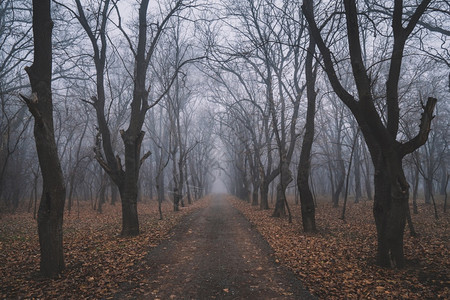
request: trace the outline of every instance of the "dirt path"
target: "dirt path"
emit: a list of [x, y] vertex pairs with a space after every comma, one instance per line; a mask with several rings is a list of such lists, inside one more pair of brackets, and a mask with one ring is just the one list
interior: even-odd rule
[[151, 267], [151, 293], [154, 298], [165, 299], [313, 299], [310, 294], [303, 289], [300, 283], [291, 272], [276, 264], [270, 256], [271, 249], [256, 230], [252, 229], [249, 222], [221, 196], [217, 196], [212, 201], [210, 206], [186, 217], [181, 225], [176, 228], [174, 236], [151, 251], [148, 256], [148, 261]]

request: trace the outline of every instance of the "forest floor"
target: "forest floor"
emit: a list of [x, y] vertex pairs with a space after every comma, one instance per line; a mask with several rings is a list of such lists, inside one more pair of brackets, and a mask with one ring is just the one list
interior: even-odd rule
[[439, 202], [438, 209], [439, 219], [435, 219], [433, 205], [419, 204], [419, 213], [411, 215], [418, 237], [411, 237], [407, 227], [405, 232], [404, 247], [407, 264], [403, 270], [379, 268], [375, 263], [377, 242], [375, 225], [372, 213], [372, 201], [364, 201], [357, 203], [348, 203], [345, 221], [341, 220], [342, 207], [333, 208], [330, 200], [320, 199], [316, 211], [316, 221], [318, 232], [314, 234], [303, 234], [300, 206], [290, 203], [293, 220], [290, 224], [287, 218], [271, 218], [272, 210], [262, 210], [236, 198], [229, 196], [229, 201], [244, 214], [269, 243], [281, 264], [290, 268], [298, 277], [309, 291], [321, 299], [450, 299], [450, 212], [443, 213], [443, 205]]
[[75, 206], [71, 213], [65, 212], [63, 229], [66, 270], [57, 279], [47, 280], [39, 277], [39, 245], [37, 233], [37, 222], [33, 218], [33, 214], [19, 211], [13, 214], [0, 214], [0, 299], [112, 299], [118, 293], [133, 287], [138, 294], [149, 294], [148, 274], [152, 272], [145, 260], [149, 251], [171, 236], [174, 227], [182, 221], [183, 217], [210, 204], [211, 196], [207, 196], [185, 207], [181, 207], [179, 212], [173, 212], [173, 205], [168, 201], [163, 203], [163, 220], [160, 220], [156, 201], [138, 203], [138, 210], [141, 234], [135, 237], [123, 237], [119, 235], [121, 228], [121, 206], [119, 202], [114, 206], [105, 203], [101, 214], [93, 210], [91, 203], [82, 202], [78, 210]]
[[261, 210], [231, 196], [208, 196], [174, 213], [169, 202], [163, 205], [164, 219], [160, 221], [155, 202], [140, 203], [138, 208], [142, 234], [128, 239], [120, 236], [120, 206], [105, 205], [103, 213], [99, 214], [88, 205], [82, 205], [79, 212], [66, 213], [64, 223], [64, 241], [66, 269], [58, 279], [46, 280], [39, 277], [39, 248], [36, 222], [30, 213], [0, 214], [0, 299], [87, 299], [215, 299], [261, 299], [274, 298], [295, 299], [312, 298], [302, 285], [319, 299], [450, 299], [450, 256], [450, 216], [439, 208], [440, 220], [434, 220], [432, 205], [419, 205], [419, 215], [412, 215], [418, 236], [414, 238], [405, 233], [405, 254], [408, 262], [406, 269], [394, 270], [380, 268], [375, 265], [376, 235], [371, 209], [372, 202], [349, 203], [345, 222], [339, 219], [342, 208], [332, 208], [329, 202], [319, 201], [316, 213], [316, 220], [319, 230], [317, 234], [304, 234], [301, 229], [300, 206], [291, 204], [293, 223], [288, 223], [287, 218], [271, 218], [272, 210]]
[[[221, 195], [217, 195], [211, 201], [211, 205], [188, 216], [184, 220], [183, 225], [177, 227], [173, 236], [149, 252], [147, 256], [147, 261], [150, 265], [151, 294], [154, 298], [163, 299], [315, 299], [304, 288], [293, 272], [276, 262], [271, 248], [258, 232], [251, 226], [250, 222]], [[117, 298], [129, 298], [130, 293], [120, 293]], [[139, 296], [131, 289], [131, 297]]]

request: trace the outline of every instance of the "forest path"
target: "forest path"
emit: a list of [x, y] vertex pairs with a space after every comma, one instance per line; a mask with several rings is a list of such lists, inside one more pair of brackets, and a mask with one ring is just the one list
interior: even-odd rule
[[272, 251], [267, 243], [242, 214], [229, 203], [224, 196], [216, 195], [209, 206], [185, 217], [180, 225], [176, 227], [172, 237], [150, 251], [147, 258], [150, 268], [151, 295], [156, 299], [314, 299], [302, 286], [294, 274], [285, 268], [275, 263], [271, 255]]

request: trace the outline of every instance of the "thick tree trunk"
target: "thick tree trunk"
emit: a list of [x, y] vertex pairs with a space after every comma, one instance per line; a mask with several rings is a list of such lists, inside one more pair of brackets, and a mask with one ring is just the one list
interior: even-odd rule
[[405, 263], [403, 248], [403, 239], [408, 207], [409, 187], [406, 182], [403, 172], [401, 158], [396, 158], [395, 154], [385, 159], [379, 158], [375, 171], [375, 191], [373, 211], [377, 230], [378, 243], [377, 260], [378, 264], [385, 267], [395, 267], [402, 268]]
[[133, 187], [132, 184], [128, 184], [128, 186], [126, 184], [123, 188], [119, 190], [121, 198], [122, 210], [122, 227], [121, 236], [135, 236], [139, 234], [139, 226], [137, 210], [137, 186]]
[[178, 190], [179, 189], [175, 187], [173, 194], [173, 205], [174, 211], [179, 211], [179, 206], [181, 198], [181, 196]]
[[368, 200], [373, 200], [372, 187], [372, 176], [370, 176], [371, 163], [370, 160], [369, 155], [367, 155], [367, 151], [365, 147], [363, 149], [363, 153], [365, 164], [364, 181], [365, 185], [365, 189], [366, 195]]
[[285, 210], [287, 202], [286, 195], [286, 190], [288, 186], [293, 179], [291, 172], [289, 169], [289, 163], [283, 154], [281, 160], [280, 181], [277, 187], [277, 198], [274, 211], [271, 217], [281, 217], [287, 215]]
[[[313, 196], [309, 185], [309, 181], [311, 169], [311, 151], [314, 139], [315, 126], [314, 122], [316, 101], [316, 93], [315, 89], [316, 73], [313, 69], [313, 58], [315, 51], [315, 44], [314, 39], [310, 34], [310, 38], [305, 65], [305, 70], [307, 82], [307, 111], [304, 136], [300, 156], [297, 175], [297, 182], [300, 199], [302, 219], [303, 228], [304, 232], [316, 232], [315, 213], [315, 205]], [[313, 9], [309, 2], [308, 2], [306, 7], [311, 13]]]
[[316, 232], [315, 213], [315, 208], [314, 199], [311, 191], [308, 184], [309, 172], [301, 169], [301, 162], [298, 169], [298, 177], [297, 181], [300, 198], [303, 228], [304, 232]]
[[269, 193], [269, 183], [264, 180], [263, 180], [260, 186], [260, 209], [267, 210], [269, 209], [268, 195]]
[[121, 235], [126, 236], [135, 236], [139, 234], [139, 226], [137, 209], [138, 187], [138, 179], [140, 164], [140, 148], [144, 133], [140, 131], [140, 134], [133, 134], [132, 131], [128, 132], [121, 131], [121, 135], [125, 146], [125, 173], [123, 179], [123, 183], [119, 185], [119, 192], [121, 197], [122, 209], [122, 230]]
[[[369, 200], [373, 200], [372, 187], [370, 177], [368, 174], [365, 178], [365, 184], [367, 199]], [[367, 172], [369, 172], [368, 169]]]
[[55, 277], [65, 269], [63, 250], [63, 234], [62, 229], [65, 193], [64, 184], [61, 180], [58, 186], [44, 184], [44, 188], [39, 207], [37, 220], [41, 258], [40, 265], [40, 271], [43, 276], [52, 278]]
[[111, 200], [111, 205], [115, 205], [117, 201], [118, 188], [117, 187], [112, 180], [110, 180], [110, 184]]
[[34, 133], [37, 152], [43, 180], [43, 189], [38, 212], [38, 230], [41, 256], [40, 267], [41, 274], [46, 277], [55, 277], [65, 269], [63, 250], [63, 235], [62, 226], [66, 191], [54, 134], [53, 115], [53, 108], [51, 86], [52, 62], [52, 44], [51, 39], [53, 24], [50, 13], [50, 0], [41, 1], [33, 0], [33, 23], [34, 45], [34, 61], [32, 66], [26, 68], [31, 84], [33, 94], [31, 99], [24, 97], [30, 111], [33, 115], [35, 120]]
[[280, 181], [277, 185], [276, 190], [276, 199], [274, 211], [272, 215], [272, 217], [282, 217], [286, 216], [285, 201], [286, 203], [285, 194], [281, 183]]

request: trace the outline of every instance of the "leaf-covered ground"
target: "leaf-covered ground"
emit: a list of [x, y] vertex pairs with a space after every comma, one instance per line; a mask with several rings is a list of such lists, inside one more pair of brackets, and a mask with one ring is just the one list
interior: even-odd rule
[[316, 220], [319, 231], [316, 235], [302, 233], [300, 206], [291, 204], [293, 223], [289, 224], [287, 219], [271, 218], [272, 210], [265, 211], [230, 196], [229, 200], [251, 221], [266, 239], [274, 250], [278, 260], [296, 273], [310, 292], [322, 299], [450, 299], [450, 280], [449, 276], [450, 264], [449, 250], [450, 246], [450, 217], [448, 212], [445, 216], [440, 209], [440, 219], [435, 221], [432, 206], [423, 205], [419, 207], [419, 215], [412, 215], [415, 228], [419, 235], [415, 238], [409, 236], [409, 232], [405, 231], [405, 255], [407, 259], [407, 268], [400, 270], [393, 270], [381, 268], [375, 265], [376, 243], [376, 233], [372, 213], [372, 202], [362, 202], [348, 205], [345, 222], [339, 219], [342, 207], [334, 209], [329, 202], [320, 202], [316, 211]]
[[139, 294], [139, 289], [143, 294], [149, 292], [148, 271], [148, 265], [142, 263], [149, 250], [170, 236], [172, 228], [189, 212], [207, 206], [210, 201], [210, 197], [206, 197], [184, 208], [179, 212], [173, 213], [171, 203], [165, 203], [163, 207], [164, 219], [160, 221], [155, 202], [150, 204], [142, 203], [138, 204], [139, 217], [141, 232], [140, 236], [129, 238], [120, 237], [121, 221], [120, 203], [115, 206], [105, 205], [103, 213], [99, 214], [91, 209], [88, 205], [81, 208], [79, 219], [75, 208], [70, 215], [65, 212], [64, 221], [64, 245], [66, 269], [59, 278], [51, 280], [44, 280], [38, 276], [39, 264], [39, 247], [37, 233], [37, 225], [31, 214], [25, 213], [17, 213], [13, 215], [0, 215], [0, 299], [38, 298], [43, 299], [58, 299], [113, 298], [116, 294], [132, 288]]

